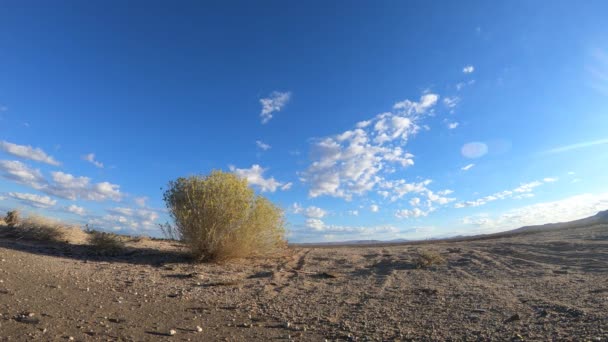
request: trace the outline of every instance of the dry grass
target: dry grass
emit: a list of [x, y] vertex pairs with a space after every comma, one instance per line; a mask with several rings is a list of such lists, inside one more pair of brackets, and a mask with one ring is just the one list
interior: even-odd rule
[[88, 239], [89, 244], [92, 249], [93, 253], [98, 255], [111, 256], [115, 256], [120, 254], [124, 251], [125, 247], [125, 243], [119, 235], [112, 233], [96, 231], [90, 231]]
[[82, 231], [79, 227], [70, 225], [49, 218], [33, 215], [16, 221], [12, 221], [12, 226], [6, 222], [6, 235], [19, 239], [47, 242], [81, 244], [86, 241], [86, 233]]
[[12, 210], [7, 212], [4, 221], [5, 222], [7, 226], [12, 227], [16, 226], [20, 221], [20, 211], [18, 210]]
[[284, 238], [285, 232], [282, 211], [264, 197], [256, 196], [254, 191], [247, 185], [247, 181], [233, 174], [214, 171], [209, 176], [199, 177], [180, 178], [170, 183], [163, 197], [175, 223], [174, 227], [167, 225], [161, 227], [167, 237], [180, 239], [189, 247], [192, 255], [195, 259], [220, 261], [235, 258], [273, 255], [286, 246]]
[[420, 252], [418, 257], [415, 262], [417, 268], [421, 268], [424, 269], [429, 268], [440, 265], [445, 263], [445, 259], [441, 255], [435, 251], [430, 251], [427, 250]]

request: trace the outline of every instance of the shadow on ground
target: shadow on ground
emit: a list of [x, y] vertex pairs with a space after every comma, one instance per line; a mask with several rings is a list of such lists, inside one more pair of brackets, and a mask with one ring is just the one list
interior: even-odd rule
[[150, 248], [138, 247], [126, 247], [123, 252], [112, 256], [106, 255], [98, 255], [93, 247], [86, 245], [77, 245], [64, 242], [43, 242], [27, 240], [20, 240], [6, 237], [0, 234], [0, 248], [4, 248], [24, 252], [41, 255], [70, 258], [85, 261], [104, 261], [116, 263], [123, 263], [145, 265], [150, 265], [160, 267], [167, 263], [188, 262], [193, 262], [185, 250], [162, 250]]

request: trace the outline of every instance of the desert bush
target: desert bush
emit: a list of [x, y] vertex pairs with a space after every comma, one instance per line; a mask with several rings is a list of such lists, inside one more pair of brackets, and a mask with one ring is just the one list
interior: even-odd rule
[[16, 214], [11, 215], [10, 221], [12, 225], [6, 224], [6, 228], [3, 232], [5, 236], [20, 239], [38, 241], [44, 242], [81, 244], [86, 241], [87, 234], [78, 227], [70, 224], [46, 217], [35, 215], [30, 215], [21, 219], [18, 210], [9, 211]]
[[65, 242], [65, 231], [62, 224], [53, 220], [39, 216], [30, 216], [22, 219], [18, 219], [18, 223], [8, 226], [11, 230], [9, 235], [19, 239], [31, 240], [47, 242]]
[[100, 255], [114, 256], [122, 253], [125, 247], [125, 243], [122, 241], [121, 237], [116, 234], [112, 233], [91, 230], [88, 234], [89, 234], [88, 240], [89, 244], [92, 249], [93, 253]]
[[418, 257], [415, 262], [417, 268], [429, 268], [433, 266], [441, 265], [445, 262], [444, 258], [438, 253], [434, 251], [423, 251], [419, 253]]
[[187, 178], [179, 178], [169, 183], [168, 189], [164, 194], [164, 199], [175, 224], [172, 228], [165, 226], [169, 233], [174, 235], [189, 247], [193, 257], [199, 260], [222, 260], [241, 257], [269, 255], [276, 252], [285, 246], [284, 234], [285, 230], [282, 210], [263, 197], [258, 195], [247, 185], [247, 181], [229, 173], [214, 171], [209, 176], [194, 176]]
[[5, 224], [9, 227], [13, 227], [17, 225], [20, 221], [20, 214], [19, 210], [12, 210], [7, 212], [5, 217], [4, 220]]

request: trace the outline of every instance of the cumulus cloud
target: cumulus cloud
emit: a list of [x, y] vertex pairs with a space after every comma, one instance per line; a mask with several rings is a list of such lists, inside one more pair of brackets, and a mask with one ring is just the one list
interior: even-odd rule
[[96, 201], [111, 200], [117, 201], [121, 200], [122, 196], [118, 185], [107, 182], [95, 183], [91, 183], [90, 178], [86, 177], [79, 177], [63, 172], [51, 172], [52, 182], [49, 182], [45, 187], [39, 190], [49, 194], [72, 200], [80, 199]]
[[379, 206], [375, 204], [371, 204], [373, 205], [370, 205], [370, 211], [374, 212], [375, 213], [379, 211]]
[[454, 129], [458, 127], [459, 125], [459, 123], [457, 122], [451, 122], [447, 124], [448, 129]]
[[468, 74], [473, 73], [475, 69], [473, 65], [467, 65], [469, 66], [465, 66], [462, 71], [464, 72], [462, 73]]
[[371, 226], [367, 227], [363, 226], [344, 226], [327, 224], [323, 221], [319, 219], [307, 219], [305, 225], [307, 228], [317, 232], [323, 232], [327, 234], [345, 234], [357, 236], [375, 236], [378, 234], [384, 234], [388, 233], [393, 234], [400, 232], [396, 227], [390, 226]]
[[134, 200], [135, 204], [139, 206], [140, 207], [146, 207], [146, 202], [148, 201], [148, 197], [143, 196], [141, 197], [136, 197]]
[[306, 208], [302, 207], [299, 203], [294, 203], [292, 207], [292, 211], [297, 214], [301, 214], [306, 217], [309, 218], [320, 219], [327, 215], [327, 211], [321, 208], [313, 206], [306, 207]]
[[459, 202], [454, 205], [454, 208], [458, 208], [475, 207], [481, 206], [493, 201], [506, 199], [510, 198], [515, 199], [519, 199], [528, 198], [534, 196], [533, 191], [536, 188], [544, 184], [553, 182], [558, 180], [555, 178], [546, 178], [541, 181], [534, 181], [527, 183], [522, 183], [516, 188], [495, 193], [475, 200]]
[[27, 205], [39, 208], [47, 208], [51, 207], [55, 205], [57, 201], [50, 198], [51, 197], [27, 193], [23, 193], [9, 192], [8, 195], [13, 198], [14, 198]]
[[392, 112], [381, 113], [369, 120], [359, 122], [356, 128], [332, 136], [316, 139], [312, 146], [312, 162], [309, 166], [301, 175], [302, 180], [310, 184], [309, 195], [312, 198], [325, 195], [349, 200], [356, 195], [362, 195], [369, 191], [374, 190], [378, 185], [395, 166], [405, 168], [414, 164], [413, 155], [405, 151], [404, 147], [410, 138], [414, 136], [420, 129], [419, 121], [426, 115], [431, 113], [439, 98], [437, 94], [427, 93], [422, 96], [419, 101], [406, 100], [395, 103]]
[[285, 92], [273, 91], [269, 97], [260, 99], [260, 102], [262, 106], [262, 110], [260, 114], [261, 119], [263, 124], [265, 124], [272, 119], [273, 113], [281, 111], [289, 101], [291, 97], [291, 92]]
[[107, 209], [108, 214], [101, 217], [92, 217], [89, 219], [89, 223], [116, 230], [137, 231], [141, 229], [146, 230], [156, 229], [158, 226], [156, 222], [160, 215], [155, 210], [138, 208], [118, 207], [113, 208]]
[[16, 161], [0, 160], [0, 171], [3, 177], [10, 180], [23, 185], [26, 185], [35, 189], [41, 188], [46, 181], [45, 180], [41, 172], [37, 169], [33, 169], [29, 167], [20, 161]]
[[350, 210], [349, 209], [348, 214], [352, 216], [357, 216], [359, 215], [359, 211], [357, 210]]
[[240, 169], [233, 166], [229, 167], [230, 171], [234, 173], [238, 176], [247, 180], [249, 184], [259, 187], [262, 192], [275, 192], [279, 188], [282, 190], [286, 190], [291, 187], [291, 183], [287, 183], [285, 184], [276, 180], [276, 179], [272, 177], [268, 178], [264, 178], [264, 173], [267, 169], [262, 168], [260, 165], [254, 164], [251, 168], [245, 169]]
[[68, 212], [76, 214], [82, 216], [86, 214], [86, 212], [84, 208], [76, 205], [74, 205], [73, 204], [65, 208]]
[[464, 217], [461, 223], [477, 228], [473, 233], [500, 231], [524, 226], [551, 223], [564, 222], [588, 217], [608, 208], [608, 193], [602, 193], [598, 194], [583, 194], [565, 198], [560, 200], [548, 202], [544, 202], [513, 209], [494, 215], [484, 214]]
[[469, 164], [461, 168], [461, 170], [466, 171], [467, 171], [474, 167], [476, 165], [472, 163], [470, 164]]
[[42, 149], [33, 147], [28, 145], [20, 145], [12, 143], [5, 141], [0, 141], [0, 149], [12, 155], [22, 158], [40, 162], [55, 166], [59, 166], [61, 164], [51, 156], [47, 155]]
[[102, 168], [104, 167], [103, 163], [99, 162], [100, 161], [95, 160], [95, 155], [94, 153], [90, 153], [85, 155], [84, 156], [83, 154], [82, 159], [89, 162], [98, 168]]
[[95, 183], [91, 183], [90, 178], [86, 177], [77, 177], [67, 173], [61, 172], [51, 172], [51, 181], [45, 179], [41, 172], [37, 169], [33, 169], [18, 161], [12, 161], [0, 160], [0, 173], [5, 178], [40, 191], [46, 194], [72, 200], [80, 199], [97, 201], [101, 201], [109, 199], [119, 201], [122, 196], [118, 185], [107, 182]]
[[257, 140], [256, 143], [257, 148], [258, 148], [264, 151], [268, 150], [272, 147], [270, 145], [263, 142], [259, 140]]
[[419, 208], [397, 210], [395, 213], [396, 217], [401, 219], [408, 218], [415, 218], [424, 217], [435, 210], [436, 209], [431, 207], [427, 210], [426, 211]]

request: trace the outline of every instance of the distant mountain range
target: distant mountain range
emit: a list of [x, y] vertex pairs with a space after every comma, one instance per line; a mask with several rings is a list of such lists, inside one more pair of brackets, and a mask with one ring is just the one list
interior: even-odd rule
[[531, 232], [548, 230], [553, 229], [557, 229], [574, 228], [594, 225], [601, 224], [608, 224], [608, 210], [604, 210], [597, 213], [596, 215], [581, 219], [572, 221], [557, 223], [552, 223], [540, 225], [528, 226], [523, 227], [506, 232], [504, 233], [525, 232]]
[[[519, 228], [498, 233], [477, 235], [473, 236], [464, 236], [460, 235], [447, 238], [443, 237], [425, 240], [423, 241], [436, 240], [454, 240], [467, 239], [500, 237], [502, 235], [509, 235], [515, 233], [527, 233], [538, 232], [547, 230], [575, 228], [603, 224], [608, 224], [608, 209], [597, 213], [596, 215], [581, 219], [572, 221], [556, 223], [551, 223], [540, 225], [526, 226]], [[293, 245], [310, 246], [326, 246], [349, 245], [364, 245], [397, 244], [409, 242], [422, 241], [421, 240], [395, 239], [393, 240], [354, 240], [335, 242], [302, 243]]]

